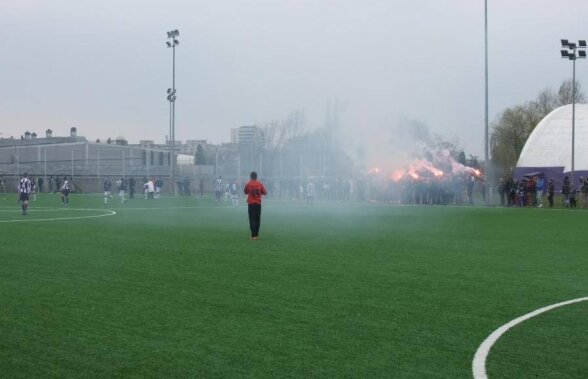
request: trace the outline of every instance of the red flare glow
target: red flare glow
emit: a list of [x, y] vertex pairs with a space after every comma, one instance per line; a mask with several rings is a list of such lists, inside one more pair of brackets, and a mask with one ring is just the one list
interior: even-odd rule
[[390, 177], [390, 179], [396, 182], [400, 181], [404, 176], [406, 174], [402, 171], [398, 171], [397, 169]]

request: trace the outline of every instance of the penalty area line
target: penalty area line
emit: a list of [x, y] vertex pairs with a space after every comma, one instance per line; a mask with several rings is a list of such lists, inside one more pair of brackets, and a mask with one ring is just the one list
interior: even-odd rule
[[497, 329], [487, 337], [479, 347], [475, 354], [472, 364], [473, 377], [476, 379], [486, 379], [488, 378], [486, 370], [486, 360], [490, 350], [500, 337], [510, 329], [515, 326], [531, 318], [559, 307], [561, 307], [579, 302], [588, 301], [588, 297], [583, 297], [562, 302], [544, 307], [531, 312], [517, 318], [505, 324]]

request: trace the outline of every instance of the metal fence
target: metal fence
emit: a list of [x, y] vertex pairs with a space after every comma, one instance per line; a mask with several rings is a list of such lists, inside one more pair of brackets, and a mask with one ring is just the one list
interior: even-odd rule
[[[173, 189], [169, 182], [170, 174], [170, 156], [168, 151], [130, 146], [126, 146], [103, 144], [94, 144], [86, 142], [71, 143], [0, 147], [0, 174], [4, 179], [7, 191], [11, 192], [15, 190], [18, 179], [25, 172], [36, 178], [43, 178], [42, 183], [43, 191], [47, 192], [56, 188], [49, 188], [50, 183], [55, 186], [58, 178], [69, 177], [73, 183], [75, 192], [101, 192], [104, 177], [108, 176], [112, 178], [128, 177], [135, 177], [142, 188], [142, 178], [160, 178], [169, 185], [164, 186], [164, 191], [169, 191]], [[183, 180], [212, 182], [215, 170], [214, 166], [201, 166], [180, 164], [175, 167], [174, 176], [176, 180]]]
[[282, 189], [292, 187], [288, 192], [298, 193], [299, 182], [317, 176], [334, 178], [341, 175], [334, 175], [325, 156], [318, 154], [303, 154], [297, 151], [274, 153], [244, 149], [236, 151], [216, 151], [209, 165], [195, 165], [191, 156], [178, 154], [174, 171], [174, 183], [170, 183], [170, 154], [169, 150], [137, 146], [96, 143], [79, 141], [62, 143], [42, 143], [18, 144], [10, 146], [0, 146], [0, 173], [3, 177], [7, 192], [15, 192], [19, 177], [25, 172], [36, 179], [42, 178], [42, 184], [39, 189], [44, 192], [57, 191], [59, 183], [66, 177], [71, 180], [73, 191], [82, 193], [102, 192], [104, 177], [109, 176], [113, 182], [122, 177], [127, 178], [134, 177], [137, 184], [137, 190], [141, 190], [145, 179], [155, 177], [164, 181], [163, 192], [178, 194], [188, 181], [190, 192], [212, 192], [215, 177], [222, 176], [225, 183], [235, 180], [242, 183], [248, 179], [250, 170], [255, 170], [264, 181]]

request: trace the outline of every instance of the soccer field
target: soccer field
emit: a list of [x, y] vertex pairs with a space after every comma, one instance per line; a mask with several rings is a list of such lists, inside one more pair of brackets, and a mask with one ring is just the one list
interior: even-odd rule
[[[472, 378], [472, 360], [480, 344], [497, 328], [520, 316], [552, 304], [588, 296], [588, 240], [586, 232], [588, 212], [577, 210], [522, 209], [429, 206], [392, 206], [362, 203], [305, 205], [297, 202], [264, 201], [260, 241], [249, 241], [246, 207], [193, 198], [150, 200], [138, 199], [104, 206], [99, 195], [72, 195], [70, 208], [61, 206], [57, 194], [47, 194], [32, 203], [27, 216], [22, 216], [14, 195], [0, 201], [0, 377], [427, 377]], [[585, 377], [588, 370], [588, 302], [584, 301], [545, 312], [508, 330], [491, 349], [486, 365], [489, 378]]]

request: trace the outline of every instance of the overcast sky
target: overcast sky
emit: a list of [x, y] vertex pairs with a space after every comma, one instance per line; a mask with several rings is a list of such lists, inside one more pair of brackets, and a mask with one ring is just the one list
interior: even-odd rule
[[[57, 135], [68, 135], [71, 125], [90, 140], [125, 137], [132, 143], [148, 138], [163, 143], [169, 127], [169, 108], [165, 91], [171, 84], [172, 52], [165, 47], [166, 30], [180, 29], [177, 65], [176, 139], [206, 139], [214, 143], [229, 141], [231, 128], [285, 118], [293, 109], [305, 109], [308, 129], [325, 125], [327, 101], [335, 98], [341, 103], [339, 116], [341, 133], [356, 144], [379, 140], [399, 118], [417, 119], [429, 125], [431, 130], [449, 139], [457, 138], [467, 153], [483, 156], [484, 124], [484, 0], [269, 0], [243, 1], [157, 0], [22, 0], [0, 2], [1, 53], [0, 58], [0, 137], [19, 136], [28, 130], [42, 135], [48, 127]], [[489, 0], [490, 121], [506, 107], [532, 100], [542, 88], [555, 87], [572, 75], [572, 64], [559, 58], [560, 38], [588, 39], [588, 0]], [[588, 88], [588, 62], [578, 61], [577, 75], [584, 88]]]

